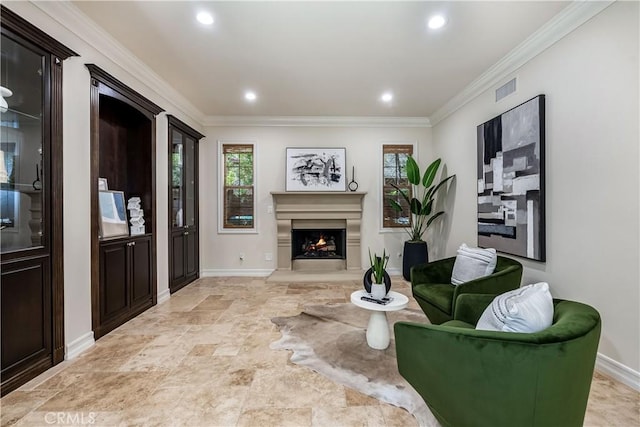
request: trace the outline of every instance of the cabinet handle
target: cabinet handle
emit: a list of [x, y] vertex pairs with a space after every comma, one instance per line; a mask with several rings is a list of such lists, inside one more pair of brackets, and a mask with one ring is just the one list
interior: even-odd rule
[[190, 233], [186, 231], [182, 234], [184, 235], [185, 235], [185, 236], [189, 234]]
[[136, 245], [136, 242], [131, 242], [131, 245], [134, 246]]

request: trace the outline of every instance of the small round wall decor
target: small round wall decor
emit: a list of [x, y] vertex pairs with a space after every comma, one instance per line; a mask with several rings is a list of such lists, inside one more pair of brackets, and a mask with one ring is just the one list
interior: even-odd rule
[[358, 184], [355, 180], [355, 167], [352, 167], [352, 179], [349, 183], [348, 186], [349, 190], [353, 192], [357, 190], [358, 188]]

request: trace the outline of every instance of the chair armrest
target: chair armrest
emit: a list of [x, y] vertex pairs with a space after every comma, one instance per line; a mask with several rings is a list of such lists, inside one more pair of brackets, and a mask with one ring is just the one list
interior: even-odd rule
[[457, 299], [454, 306], [454, 311], [453, 320], [460, 320], [473, 325], [476, 325], [483, 312], [492, 302], [495, 297], [490, 294], [461, 294]]
[[411, 281], [412, 287], [419, 284], [435, 284], [450, 283], [454, 264], [455, 262], [455, 257], [451, 257], [424, 264], [415, 265], [411, 270]]
[[494, 273], [490, 275], [479, 278], [457, 285], [454, 294], [454, 302], [458, 296], [464, 293], [485, 294], [498, 295], [511, 290], [518, 288], [520, 285], [522, 274], [522, 266], [509, 266], [508, 268]]

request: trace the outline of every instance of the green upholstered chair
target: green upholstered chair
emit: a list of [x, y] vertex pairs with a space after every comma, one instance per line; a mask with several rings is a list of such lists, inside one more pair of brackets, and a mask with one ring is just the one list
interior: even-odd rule
[[398, 368], [400, 373], [423, 398], [443, 427], [514, 427], [582, 426], [592, 378], [601, 328], [600, 316], [594, 308], [577, 302], [554, 299], [554, 316], [552, 325], [543, 331], [535, 333], [498, 332], [475, 330], [474, 326], [485, 308], [492, 300], [491, 295], [465, 294], [459, 297], [453, 320], [440, 325], [418, 324], [399, 322], [394, 325]]
[[456, 257], [452, 257], [415, 266], [411, 269], [411, 278], [412, 292], [414, 297], [433, 325], [452, 320], [456, 301], [459, 295], [467, 293], [497, 295], [520, 287], [523, 268], [521, 263], [513, 259], [498, 256], [495, 270], [493, 274], [464, 283], [456, 286], [451, 284], [451, 278]]

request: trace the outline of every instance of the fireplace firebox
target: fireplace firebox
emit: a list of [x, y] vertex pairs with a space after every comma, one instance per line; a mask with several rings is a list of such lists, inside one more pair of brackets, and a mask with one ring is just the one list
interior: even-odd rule
[[301, 259], [346, 259], [346, 229], [292, 229], [292, 260]]

